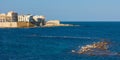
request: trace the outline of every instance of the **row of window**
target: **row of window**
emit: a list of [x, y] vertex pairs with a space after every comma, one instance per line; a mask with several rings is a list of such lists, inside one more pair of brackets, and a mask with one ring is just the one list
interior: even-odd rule
[[11, 20], [0, 20], [0, 22], [14, 22]]

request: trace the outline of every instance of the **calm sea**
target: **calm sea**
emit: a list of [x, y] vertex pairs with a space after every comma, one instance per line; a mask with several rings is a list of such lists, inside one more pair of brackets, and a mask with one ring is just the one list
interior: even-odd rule
[[77, 46], [83, 46], [87, 44], [90, 44], [94, 42], [98, 42], [104, 39], [110, 42], [109, 50], [113, 52], [120, 52], [120, 22], [64, 22], [62, 23], [71, 24], [80, 25], [80, 26], [62, 27], [57, 27], [37, 28], [1, 28], [0, 31], [0, 60], [120, 60], [120, 56], [108, 55], [110, 56], [93, 56], [85, 55], [75, 54], [70, 51], [79, 47]]

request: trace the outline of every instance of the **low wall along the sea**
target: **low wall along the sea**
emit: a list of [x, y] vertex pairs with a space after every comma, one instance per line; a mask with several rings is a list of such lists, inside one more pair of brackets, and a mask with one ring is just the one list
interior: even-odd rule
[[17, 26], [18, 25], [17, 27], [31, 27], [35, 26], [31, 23], [29, 22], [17, 22]]
[[11, 28], [17, 27], [17, 22], [0, 22], [0, 26], [1, 28], [5, 28], [6, 26], [6, 28], [13, 27]]
[[34, 25], [32, 23], [28, 22], [0, 22], [0, 28], [14, 28], [27, 27], [33, 27]]

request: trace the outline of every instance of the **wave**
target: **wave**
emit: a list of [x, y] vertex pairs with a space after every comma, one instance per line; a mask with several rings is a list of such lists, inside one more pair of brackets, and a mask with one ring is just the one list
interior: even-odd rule
[[34, 37], [47, 38], [59, 38], [72, 39], [91, 39], [102, 40], [106, 40], [104, 38], [92, 37], [82, 37], [70, 36], [45, 36], [33, 35], [29, 35], [29, 37]]
[[81, 39], [91, 39], [91, 37], [79, 37], [67, 36], [39, 36], [39, 37], [52, 38], [68, 38]]

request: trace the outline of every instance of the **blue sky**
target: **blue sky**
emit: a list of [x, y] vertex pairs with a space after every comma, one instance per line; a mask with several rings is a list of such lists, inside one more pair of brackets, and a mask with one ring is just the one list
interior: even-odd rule
[[12, 10], [13, 11], [15, 11], [19, 13], [20, 14], [30, 14], [28, 13], [35, 15], [45, 15], [47, 19], [47, 20], [54, 19], [58, 19], [62, 21], [120, 21], [120, 0], [1, 0], [0, 3], [0, 13], [5, 13]]

